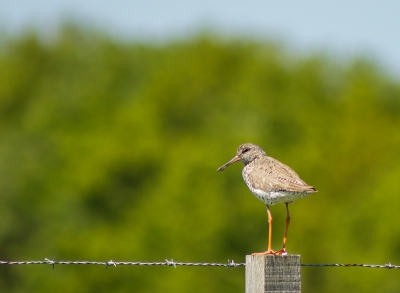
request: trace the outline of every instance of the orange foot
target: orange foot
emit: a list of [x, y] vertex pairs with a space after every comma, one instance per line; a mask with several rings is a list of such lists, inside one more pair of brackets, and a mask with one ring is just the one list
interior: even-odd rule
[[264, 252], [259, 252], [253, 253], [250, 255], [272, 255], [276, 254], [276, 252], [272, 250], [268, 250]]
[[275, 252], [274, 254], [281, 255], [286, 255], [287, 254], [286, 249], [284, 249], [284, 248], [280, 250]]
[[287, 253], [285, 249], [282, 249], [278, 251], [268, 250], [264, 252], [259, 252], [253, 253], [250, 255], [286, 255]]

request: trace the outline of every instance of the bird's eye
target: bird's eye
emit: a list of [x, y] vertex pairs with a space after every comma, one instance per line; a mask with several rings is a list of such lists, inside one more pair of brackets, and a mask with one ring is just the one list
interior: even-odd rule
[[242, 151], [243, 154], [248, 152], [249, 150], [250, 152], [250, 148], [247, 148]]

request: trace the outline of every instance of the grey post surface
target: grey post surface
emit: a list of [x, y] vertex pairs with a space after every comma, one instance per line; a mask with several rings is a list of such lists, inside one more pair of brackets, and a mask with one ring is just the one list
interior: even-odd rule
[[300, 274], [301, 264], [300, 255], [246, 255], [246, 270], [245, 274], [246, 282], [246, 293], [272, 293], [270, 292], [281, 293], [301, 293], [301, 272]]

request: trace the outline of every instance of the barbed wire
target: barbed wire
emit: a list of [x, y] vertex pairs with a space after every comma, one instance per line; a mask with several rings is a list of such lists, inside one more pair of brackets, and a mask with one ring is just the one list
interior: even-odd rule
[[395, 269], [400, 269], [400, 266], [398, 265], [393, 265], [389, 262], [388, 264], [379, 265], [371, 264], [301, 264], [301, 266], [308, 267], [357, 267], [376, 268]]
[[[0, 261], [0, 265], [51, 265], [54, 271], [55, 265], [94, 265], [105, 266], [107, 270], [107, 268], [111, 266], [118, 266], [122, 265], [133, 266], [172, 266], [175, 268], [178, 266], [186, 266], [209, 267], [225, 267], [228, 269], [232, 267], [234, 268], [244, 266], [247, 264], [243, 263], [237, 263], [233, 260], [230, 260], [226, 263], [203, 263], [181, 262], [175, 262], [173, 259], [169, 260], [166, 259], [165, 262], [142, 262], [120, 261], [115, 262], [112, 260], [103, 262], [101, 261], [56, 261], [55, 258], [51, 259], [45, 258], [44, 261]], [[301, 264], [301, 266], [308, 267], [358, 267], [373, 268], [396, 269], [400, 269], [400, 265], [393, 265], [389, 262], [388, 264], [379, 265], [373, 264]]]
[[126, 265], [129, 266], [172, 266], [176, 268], [178, 266], [202, 266], [221, 267], [225, 267], [228, 269], [231, 267], [245, 266], [245, 263], [237, 263], [233, 260], [230, 260], [226, 263], [202, 263], [180, 262], [176, 262], [172, 259], [173, 260], [165, 260], [165, 262], [139, 262], [121, 261], [115, 262], [112, 260], [104, 262], [98, 261], [55, 261], [55, 258], [51, 259], [45, 258], [45, 261], [0, 261], [0, 265], [51, 265], [54, 271], [55, 265], [98, 265], [107, 267], [112, 266]]

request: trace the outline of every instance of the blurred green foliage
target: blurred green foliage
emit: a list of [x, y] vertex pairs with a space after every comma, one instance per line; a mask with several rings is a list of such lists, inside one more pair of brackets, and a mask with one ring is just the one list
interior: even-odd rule
[[[204, 36], [161, 44], [117, 41], [108, 36], [65, 26], [53, 40], [42, 41], [34, 34], [4, 38], [0, 45], [0, 191], [0, 260], [39, 260], [56, 256], [56, 260], [147, 261], [225, 262], [229, 259], [244, 263], [245, 254], [266, 250], [267, 218], [264, 205], [250, 193], [241, 178], [241, 165], [235, 164], [222, 173], [215, 172], [218, 167], [234, 156], [238, 145], [247, 141], [259, 144], [268, 154], [289, 165], [307, 182], [319, 189], [318, 193], [291, 205], [292, 218], [287, 247], [290, 253], [301, 254], [303, 263], [400, 263], [400, 84], [365, 59], [337, 65], [334, 59], [321, 56], [293, 56], [272, 43]], [[48, 266], [0, 266], [0, 289], [8, 292], [82, 292], [244, 292], [244, 269], [199, 268], [125, 267], [57, 266], [54, 272]], [[303, 268], [303, 292], [399, 292], [398, 271], [351, 268]], [[273, 247], [279, 249], [283, 234], [285, 213], [283, 205], [272, 206], [274, 221]]]

